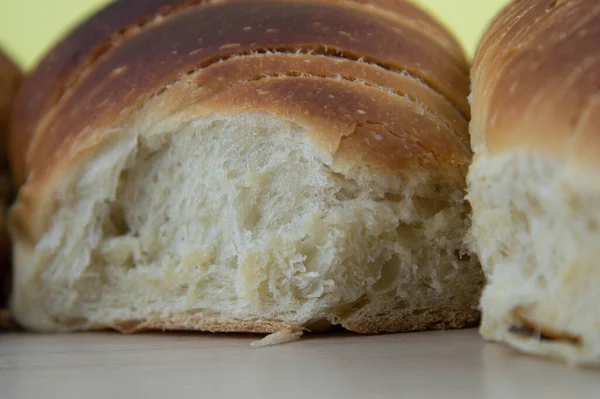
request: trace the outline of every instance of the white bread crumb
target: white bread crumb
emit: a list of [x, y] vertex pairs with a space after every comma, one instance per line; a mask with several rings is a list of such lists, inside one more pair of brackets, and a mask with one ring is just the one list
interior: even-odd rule
[[295, 331], [291, 329], [285, 329], [274, 333], [270, 334], [266, 336], [260, 340], [252, 342], [250, 345], [252, 347], [259, 348], [284, 344], [294, 342], [300, 340], [303, 334], [303, 330]]

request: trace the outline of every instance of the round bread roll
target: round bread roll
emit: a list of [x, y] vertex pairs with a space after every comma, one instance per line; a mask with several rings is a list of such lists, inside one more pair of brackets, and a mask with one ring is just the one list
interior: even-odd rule
[[[11, 251], [10, 240], [7, 228], [7, 212], [11, 197], [11, 179], [8, 164], [7, 149], [9, 117], [21, 78], [21, 74], [17, 66], [0, 50], [0, 309], [4, 306], [7, 299], [7, 295], [10, 287], [10, 265]], [[3, 324], [0, 320], [0, 325]]]
[[38, 331], [71, 331], [109, 328], [127, 332], [155, 329], [258, 332], [263, 333], [325, 329], [336, 324], [362, 334], [467, 327], [479, 322], [478, 300], [484, 276], [477, 261], [467, 255], [463, 239], [470, 227], [465, 178], [471, 158], [468, 131], [469, 65], [454, 38], [425, 12], [405, 1], [296, 0], [292, 1], [253, 0], [179, 1], [155, 0], [146, 2], [118, 1], [91, 18], [49, 53], [25, 83], [16, 109], [11, 138], [12, 167], [19, 194], [9, 218], [15, 245], [15, 271], [12, 311], [20, 325]]
[[499, 14], [485, 35], [477, 52], [473, 71], [472, 124], [471, 129], [474, 160], [469, 173], [469, 199], [473, 209], [473, 235], [474, 246], [486, 273], [488, 282], [482, 297], [482, 334], [487, 339], [505, 342], [525, 352], [551, 356], [575, 364], [600, 362], [600, 313], [596, 285], [600, 283], [600, 229], [600, 185], [598, 181], [600, 146], [600, 2], [585, 0], [560, 1], [542, 0], [514, 1]]

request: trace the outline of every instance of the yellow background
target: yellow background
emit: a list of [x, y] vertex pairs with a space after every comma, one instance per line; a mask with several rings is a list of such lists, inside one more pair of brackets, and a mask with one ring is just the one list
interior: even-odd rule
[[[108, 2], [108, 0], [0, 0], [0, 45], [11, 55], [26, 68], [33, 66], [40, 56], [75, 24]], [[479, 38], [492, 16], [505, 4], [508, 0], [416, 0], [438, 16], [449, 28], [453, 30], [462, 41], [468, 53], [472, 54]], [[132, 1], [145, 1], [143, 0], [128, 0]]]

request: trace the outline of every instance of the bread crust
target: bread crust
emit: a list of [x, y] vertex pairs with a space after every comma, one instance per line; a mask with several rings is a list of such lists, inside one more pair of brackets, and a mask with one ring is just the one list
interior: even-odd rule
[[[598, 362], [596, 313], [578, 303], [590, 303], [593, 294], [578, 286], [577, 276], [592, 286], [596, 281], [597, 261], [584, 255], [594, 249], [592, 228], [580, 234], [592, 237], [588, 243], [578, 237], [579, 218], [592, 226], [598, 206], [598, 173], [600, 154], [600, 73], [600, 3], [593, 0], [522, 0], [512, 2], [498, 14], [485, 34], [476, 53], [472, 74], [473, 85], [471, 135], [475, 158], [469, 177], [474, 213], [474, 226], [484, 233], [474, 233], [482, 254], [489, 254], [490, 261], [481, 260], [490, 275], [489, 296], [484, 290], [481, 333], [487, 339], [501, 341], [527, 352], [555, 357], [574, 363]], [[504, 181], [497, 187], [504, 192], [497, 203], [488, 199], [494, 196], [487, 192], [505, 172], [509, 177], [513, 171], [504, 166], [509, 162], [515, 164], [515, 183]], [[518, 247], [513, 253], [522, 255], [504, 259], [504, 254], [514, 251], [505, 241], [505, 230], [521, 239], [528, 251]], [[568, 238], [579, 244], [571, 251], [564, 248], [550, 248], [554, 242], [568, 242]], [[505, 291], [512, 285], [528, 286], [533, 280], [534, 284], [525, 290]], [[552, 226], [547, 237], [539, 226]], [[582, 327], [577, 320], [590, 320], [589, 325]], [[497, 220], [510, 221], [498, 228]], [[562, 218], [558, 216], [563, 209], [569, 216]], [[548, 205], [556, 198], [555, 209]], [[553, 261], [545, 260], [550, 253]]]
[[[382, 0], [363, 2], [344, 0], [313, 1], [226, 0], [209, 2], [150, 1], [133, 7], [132, 2], [117, 2], [88, 22], [49, 54], [27, 82], [19, 98], [11, 139], [15, 184], [23, 185], [10, 217], [12, 231], [25, 260], [48, 227], [56, 206], [54, 195], [58, 182], [72, 175], [95, 154], [129, 128], [147, 132], [167, 117], [179, 117], [182, 123], [204, 114], [255, 111], [270, 113], [305, 127], [313, 144], [329, 153], [337, 167], [350, 171], [364, 167], [386, 176], [407, 170], [430, 171], [462, 187], [471, 156], [467, 134], [468, 106], [468, 65], [462, 51], [448, 32], [422, 11], [405, 1]], [[362, 333], [388, 332], [472, 326], [478, 319], [478, 310], [461, 308], [414, 316], [390, 309], [348, 318], [344, 327]], [[154, 329], [189, 329], [213, 331], [273, 332], [299, 327], [273, 320], [224, 320], [184, 315], [137, 320], [112, 320], [93, 328], [111, 328], [126, 332]], [[36, 95], [34, 87], [49, 77], [53, 77]], [[128, 25], [141, 19], [140, 28]], [[228, 20], [226, 25], [215, 25], [215, 21]]]
[[[28, 79], [17, 102], [11, 137], [11, 161], [16, 184], [21, 185], [29, 173], [47, 164], [48, 159], [64, 142], [80, 133], [83, 127], [112, 123], [139, 107], [151, 96], [190, 70], [198, 69], [222, 58], [267, 49], [291, 52], [310, 51], [341, 55], [353, 59], [362, 58], [391, 69], [406, 70], [422, 79], [445, 96], [466, 116], [469, 112], [466, 96], [469, 90], [468, 65], [463, 53], [442, 43], [452, 41], [450, 33], [432, 35], [423, 33], [413, 23], [403, 25], [398, 22], [412, 16], [423, 19], [425, 26], [435, 25], [426, 14], [407, 2], [371, 2], [371, 7], [347, 0], [280, 2], [262, 0], [168, 1], [144, 2], [116, 2], [83, 25], [46, 57]], [[382, 18], [378, 7], [389, 10], [392, 18]], [[228, 20], [227, 26], [215, 26], [222, 20]], [[405, 9], [408, 17], [397, 17]]]
[[600, 135], [597, 130], [600, 119], [600, 58], [597, 51], [600, 38], [600, 2], [589, 0], [555, 1], [545, 0], [525, 0], [512, 3], [498, 15], [484, 36], [476, 54], [473, 69], [473, 104], [472, 137], [474, 147], [481, 145], [491, 154], [500, 153], [515, 149], [528, 150], [566, 162], [578, 168], [596, 167], [600, 154]]
[[[475, 327], [479, 320], [479, 312], [476, 308], [467, 310], [463, 309], [441, 309], [416, 316], [407, 311], [394, 310], [378, 314], [358, 314], [341, 321], [341, 326], [349, 331], [361, 334], [379, 334], [392, 333], [400, 331], [408, 332], [455, 329]], [[225, 320], [203, 316], [185, 315], [174, 315], [167, 318], [160, 316], [143, 320], [113, 320], [105, 325], [98, 326], [97, 329], [101, 330], [109, 328], [124, 333], [135, 333], [160, 330], [183, 331], [191, 330], [217, 333], [228, 332], [257, 333], [274, 333], [286, 330], [305, 330], [312, 332], [311, 327], [292, 325], [275, 320]]]
[[204, 316], [184, 315], [173, 315], [167, 318], [160, 316], [143, 320], [113, 320], [104, 325], [98, 326], [98, 329], [112, 329], [124, 333], [137, 333], [147, 331], [165, 330], [178, 331], [203, 331], [215, 333], [228, 332], [259, 333], [275, 333], [279, 331], [296, 328], [294, 326], [275, 320], [225, 320], [215, 317], [213, 318]]

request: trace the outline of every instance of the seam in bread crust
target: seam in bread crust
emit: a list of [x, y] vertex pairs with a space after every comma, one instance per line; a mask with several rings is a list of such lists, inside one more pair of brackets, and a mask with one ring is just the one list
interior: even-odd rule
[[[434, 82], [428, 77], [415, 70], [410, 70], [403, 66], [394, 66], [389, 63], [378, 60], [372, 57], [358, 55], [346, 50], [341, 49], [328, 45], [305, 45], [303, 46], [291, 47], [287, 46], [263, 48], [256, 48], [251, 51], [233, 51], [227, 54], [221, 54], [212, 58], [206, 59], [186, 72], [188, 75], [219, 62], [235, 57], [257, 54], [279, 53], [284, 54], [294, 54], [319, 55], [344, 59], [351, 61], [363, 62], [367, 64], [377, 66], [387, 71], [408, 75], [434, 91], [448, 102], [463, 118], [467, 119], [467, 117], [454, 101], [437, 88]], [[69, 90], [65, 91], [56, 101], [53, 106], [43, 117], [37, 125], [32, 142], [33, 143], [41, 127], [51, 122], [61, 109], [61, 103], [65, 102], [77, 90], [76, 83], [82, 81], [84, 76], [71, 85]]]
[[[139, 19], [137, 22], [130, 24], [119, 29], [107, 38], [94, 49], [90, 53], [88, 57], [77, 70], [73, 72], [65, 84], [60, 87], [52, 104], [55, 105], [61, 101], [62, 97], [88, 75], [91, 71], [96, 63], [109, 55], [111, 51], [118, 47], [129, 38], [134, 36], [144, 30], [165, 22], [165, 19], [178, 17], [180, 14], [194, 11], [198, 8], [225, 1], [223, 0], [187, 0], [179, 4], [162, 6], [153, 15], [149, 15]], [[366, 2], [354, 0], [345, 0], [345, 2], [362, 6], [362, 9], [371, 13], [375, 10], [384, 15], [388, 16], [398, 23], [407, 22], [396, 13], [381, 8], [371, 2]], [[451, 51], [447, 53], [453, 55]]]
[[[204, 68], [207, 68], [220, 62], [225, 62], [232, 59], [256, 55], [282, 55], [289, 54], [322, 57], [333, 59], [340, 59], [358, 62], [358, 63], [381, 69], [385, 71], [395, 73], [409, 78], [413, 80], [435, 93], [454, 109], [457, 111], [464, 121], [468, 120], [458, 107], [442, 93], [427, 82], [422, 76], [407, 69], [389, 66], [384, 63], [375, 62], [368, 57], [360, 56], [355, 57], [341, 51], [333, 49], [329, 46], [323, 46], [322, 50], [316, 47], [313, 48], [295, 49], [278, 48], [258, 49], [253, 51], [234, 53], [225, 57], [221, 57], [216, 61], [188, 71], [187, 74], [192, 74]], [[390, 88], [371, 83], [365, 80], [370, 86], [379, 88], [384, 91], [400, 93]], [[411, 96], [411, 93], [403, 92], [402, 95]], [[338, 76], [338, 73], [332, 73], [331, 76]]]

